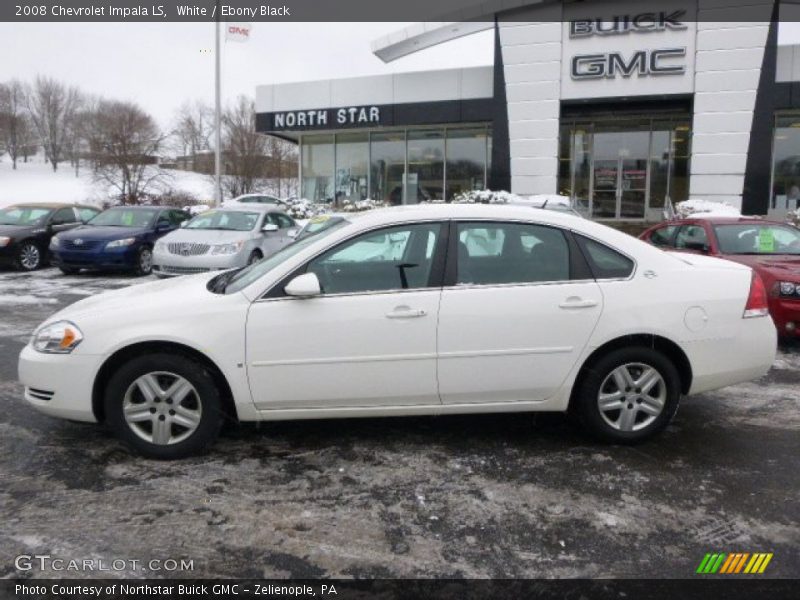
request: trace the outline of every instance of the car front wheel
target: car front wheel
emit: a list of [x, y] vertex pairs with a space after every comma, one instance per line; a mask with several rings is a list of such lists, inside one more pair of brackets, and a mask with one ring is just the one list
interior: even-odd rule
[[220, 395], [212, 376], [203, 365], [188, 357], [170, 354], [152, 354], [134, 358], [118, 369], [109, 380], [105, 396], [105, 412], [107, 421], [118, 437], [139, 453], [149, 458], [164, 459], [182, 458], [205, 451], [217, 437], [223, 420], [223, 413]]
[[42, 254], [38, 246], [32, 242], [25, 242], [20, 246], [17, 257], [17, 263], [18, 267], [25, 271], [32, 271], [38, 269], [42, 263]]
[[139, 276], [144, 276], [149, 275], [152, 271], [152, 251], [148, 246], [144, 246], [137, 251], [136, 262], [134, 269], [135, 274]]
[[578, 390], [573, 408], [580, 422], [589, 433], [604, 441], [615, 443], [636, 443], [651, 437], [665, 428], [677, 410], [681, 389], [679, 373], [671, 361], [660, 352], [647, 347], [633, 347], [614, 350], [588, 367]]

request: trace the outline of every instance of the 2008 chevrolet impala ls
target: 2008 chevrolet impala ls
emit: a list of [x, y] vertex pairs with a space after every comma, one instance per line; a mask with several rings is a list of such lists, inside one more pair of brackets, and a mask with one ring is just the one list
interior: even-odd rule
[[521, 206], [473, 205], [433, 205], [377, 210], [350, 221], [344, 219], [244, 269], [139, 285], [78, 301], [40, 325], [20, 355], [19, 372], [27, 401], [44, 413], [74, 420], [106, 423], [129, 445], [148, 457], [179, 458], [203, 450], [213, 442], [225, 417], [246, 421], [369, 416], [540, 411], [569, 411], [596, 437], [621, 444], [642, 441], [663, 429], [674, 415], [680, 397], [760, 377], [769, 369], [776, 353], [776, 331], [767, 311], [767, 294], [758, 276], [745, 266], [704, 256], [673, 255], [610, 228], [572, 215]]

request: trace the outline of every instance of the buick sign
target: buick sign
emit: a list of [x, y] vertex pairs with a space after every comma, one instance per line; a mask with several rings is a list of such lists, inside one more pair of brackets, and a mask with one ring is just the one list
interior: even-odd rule
[[648, 12], [632, 15], [618, 15], [609, 20], [604, 20], [600, 18], [575, 20], [570, 22], [569, 34], [571, 38], [582, 37], [587, 37], [595, 35], [618, 35], [633, 32], [643, 33], [670, 30], [682, 30], [688, 27], [681, 19], [686, 15], [686, 10], [676, 10], [671, 12]]

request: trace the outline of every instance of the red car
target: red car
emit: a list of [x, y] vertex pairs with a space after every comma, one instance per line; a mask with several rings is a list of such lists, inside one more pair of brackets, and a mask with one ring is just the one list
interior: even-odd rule
[[768, 292], [769, 309], [780, 336], [800, 338], [800, 244], [800, 229], [788, 224], [747, 217], [706, 217], [699, 217], [673, 220], [652, 227], [641, 234], [639, 238], [666, 250], [704, 254], [734, 261], [751, 267], [759, 274]]

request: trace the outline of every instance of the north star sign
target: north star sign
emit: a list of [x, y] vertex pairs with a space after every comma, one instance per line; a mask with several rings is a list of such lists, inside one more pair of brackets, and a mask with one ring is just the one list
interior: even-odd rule
[[[673, 60], [685, 57], [687, 50], [683, 47], [638, 50], [627, 56], [617, 52], [582, 54], [573, 56], [570, 66], [570, 76], [576, 80], [614, 78], [618, 75], [628, 78], [635, 74], [639, 76], [660, 75], [680, 75], [686, 72], [685, 65]], [[669, 30], [685, 30], [688, 26], [681, 20], [685, 16], [686, 10], [676, 10], [671, 12], [648, 12], [630, 15], [618, 15], [605, 22], [602, 18], [574, 20], [569, 23], [569, 35], [571, 39], [597, 36], [609, 36], [633, 33], [644, 33], [661, 32]]]
[[283, 129], [301, 129], [350, 127], [380, 123], [380, 106], [364, 106], [362, 107], [348, 107], [297, 111], [277, 112], [272, 115], [272, 129], [277, 131]]

